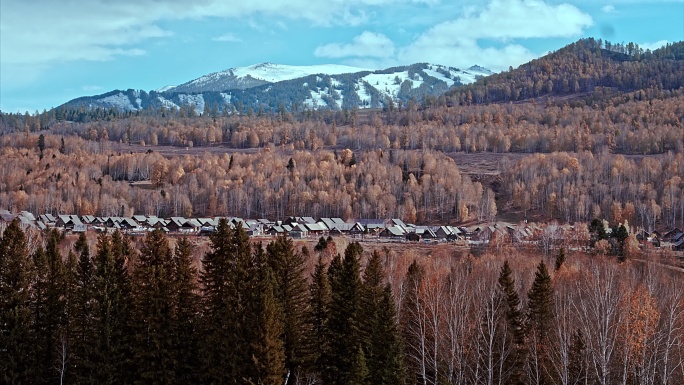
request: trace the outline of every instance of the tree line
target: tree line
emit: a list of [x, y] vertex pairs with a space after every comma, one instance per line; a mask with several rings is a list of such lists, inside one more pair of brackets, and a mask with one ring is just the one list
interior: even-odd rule
[[[50, 133], [67, 136], [76, 135], [93, 142], [104, 140], [128, 144], [162, 145], [196, 147], [220, 145], [237, 149], [274, 147], [289, 150], [312, 150], [344, 147], [367, 150], [382, 149], [417, 149], [450, 152], [472, 152], [525, 153], [563, 151], [585, 151], [599, 152], [604, 149], [621, 154], [660, 154], [668, 151], [683, 152], [684, 140], [680, 134], [684, 117], [682, 88], [667, 90], [650, 87], [638, 91], [622, 93], [600, 87], [587, 97], [531, 102], [449, 106], [446, 99], [424, 100], [422, 106], [415, 102], [379, 111], [348, 110], [334, 113], [321, 111], [298, 115], [288, 113], [257, 116], [182, 117], [153, 115], [127, 115], [122, 118], [84, 123], [60, 122], [49, 126]], [[23, 126], [15, 131], [6, 126], [6, 131], [39, 132], [38, 126]], [[9, 124], [8, 116], [0, 116], [0, 125]]]
[[475, 257], [443, 258], [401, 255], [385, 250], [368, 255], [358, 243], [350, 243], [341, 254], [333, 240], [321, 238], [312, 251], [295, 246], [289, 238], [279, 238], [265, 246], [252, 244], [242, 228], [232, 229], [222, 220], [207, 252], [199, 255], [191, 242], [180, 237], [173, 246], [161, 231], [152, 232], [136, 245], [119, 233], [98, 236], [94, 249], [83, 234], [69, 246], [56, 232], [46, 233], [39, 243], [27, 236], [15, 221], [6, 228], [0, 240], [0, 365], [4, 383], [87, 383], [434, 384], [586, 384], [675, 384], [684, 380], [683, 352], [684, 290], [676, 273], [637, 264], [560, 252], [552, 258], [535, 258], [515, 250]]

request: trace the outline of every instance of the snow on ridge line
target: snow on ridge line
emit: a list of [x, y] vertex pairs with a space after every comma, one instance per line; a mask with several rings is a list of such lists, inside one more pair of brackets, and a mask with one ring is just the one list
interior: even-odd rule
[[239, 67], [230, 70], [234, 76], [243, 77], [249, 75], [253, 78], [274, 83], [280, 81], [291, 80], [316, 74], [335, 75], [360, 72], [365, 71], [372, 71], [374, 70], [363, 68], [332, 64], [301, 66], [294, 66], [265, 63], [244, 67]]
[[108, 96], [102, 99], [102, 102], [110, 104], [121, 110], [138, 110], [138, 108], [132, 104], [128, 96], [122, 92], [120, 92], [117, 94]]
[[167, 86], [162, 87], [155, 90], [154, 91], [159, 93], [168, 91], [176, 87], [176, 86], [171, 85], [167, 85]]

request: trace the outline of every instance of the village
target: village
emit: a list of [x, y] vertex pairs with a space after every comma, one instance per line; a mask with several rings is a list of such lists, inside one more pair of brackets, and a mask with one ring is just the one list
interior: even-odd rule
[[[279, 222], [266, 219], [245, 219], [237, 217], [224, 217], [232, 228], [242, 227], [250, 237], [273, 237], [285, 235], [294, 239], [318, 238], [324, 236], [342, 237], [371, 242], [422, 242], [428, 244], [451, 242], [473, 246], [484, 246], [503, 243], [538, 246], [545, 250], [562, 246], [577, 250], [587, 250], [591, 235], [586, 224], [530, 223], [515, 224], [502, 222], [464, 226], [443, 225], [427, 226], [404, 223], [401, 219], [359, 219], [351, 222], [336, 218], [289, 217]], [[222, 217], [204, 218], [192, 218], [178, 217], [162, 218], [152, 215], [134, 215], [130, 217], [98, 217], [90, 215], [57, 215], [47, 214], [35, 215], [25, 210], [15, 215], [7, 210], [0, 210], [0, 224], [10, 222], [16, 218], [24, 228], [34, 228], [38, 230], [57, 229], [66, 233], [80, 233], [91, 231], [102, 233], [117, 231], [133, 236], [141, 236], [155, 229], [160, 229], [170, 236], [207, 236], [213, 233]], [[627, 225], [628, 233], [637, 239], [641, 249], [656, 249], [684, 251], [684, 231], [676, 227], [665, 232], [648, 232], [642, 229], [632, 229]], [[608, 234], [612, 230], [604, 220], [604, 227]]]

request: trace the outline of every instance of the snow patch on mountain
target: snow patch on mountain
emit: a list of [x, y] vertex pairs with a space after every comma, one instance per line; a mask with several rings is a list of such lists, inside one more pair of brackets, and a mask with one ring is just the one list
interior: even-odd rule
[[117, 93], [117, 94], [105, 97], [101, 99], [103, 103], [109, 104], [118, 109], [124, 111], [137, 110], [140, 108], [133, 105], [130, 100], [128, 96], [122, 92]]
[[362, 104], [366, 106], [370, 106], [372, 98], [370, 93], [369, 91], [368, 93], [366, 81], [360, 80], [356, 83], [355, 87], [357, 90], [357, 94]]
[[171, 101], [161, 96], [157, 96], [157, 98], [163, 107], [170, 109], [174, 108], [178, 108], [180, 107]]
[[202, 113], [205, 107], [205, 103], [204, 98], [202, 94], [192, 94], [188, 95], [184, 94], [179, 94], [178, 96], [180, 100], [183, 104], [192, 105], [195, 107], [195, 113]]
[[153, 90], [159, 93], [160, 93], [164, 92], [169, 91], [175, 88], [176, 86], [171, 85], [167, 85], [167, 86], [162, 87], [155, 90]]
[[[392, 96], [392, 97], [396, 98], [403, 82], [407, 80], [412, 80], [407, 71], [388, 74], [370, 74], [362, 78], [373, 87], [382, 92]], [[419, 84], [415, 85], [419, 87]]]
[[363, 68], [340, 65], [328, 64], [324, 65], [296, 66], [284, 65], [269, 63], [263, 63], [245, 67], [240, 67], [229, 70], [232, 75], [239, 77], [251, 76], [253, 78], [273, 83], [287, 80], [291, 80], [317, 74], [336, 75], [341, 74], [362, 72], [371, 70]]
[[450, 87], [454, 85], [455, 81], [451, 78], [447, 78], [445, 75], [440, 72], [435, 71], [430, 69], [425, 69], [424, 72], [430, 76], [435, 78], [444, 82]]

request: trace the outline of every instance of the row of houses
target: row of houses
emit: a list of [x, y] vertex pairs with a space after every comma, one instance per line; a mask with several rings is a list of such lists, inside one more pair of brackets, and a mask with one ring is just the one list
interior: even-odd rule
[[[289, 217], [281, 221], [273, 221], [266, 219], [245, 219], [237, 217], [189, 218], [181, 217], [161, 218], [151, 215], [134, 215], [130, 217], [98, 217], [90, 215], [57, 215], [45, 214], [36, 216], [26, 210], [14, 215], [6, 210], [0, 210], [0, 221], [9, 222], [17, 217], [23, 226], [37, 228], [42, 230], [54, 228], [75, 233], [85, 232], [91, 230], [102, 232], [118, 230], [132, 235], [143, 234], [157, 228], [171, 234], [184, 234], [207, 235], [214, 232], [221, 218], [225, 218], [230, 226], [234, 228], [240, 226], [251, 236], [272, 236], [285, 235], [295, 238], [304, 238], [326, 236], [377, 237], [391, 240], [424, 241], [450, 241], [465, 240], [473, 244], [486, 244], [495, 239], [503, 239], [512, 243], [538, 242], [540, 237], [549, 237], [547, 228], [536, 224], [522, 224], [518, 225], [504, 224], [478, 225], [467, 227], [459, 227], [446, 225], [434, 226], [422, 226], [404, 223], [401, 219], [360, 219], [350, 223], [340, 218]], [[640, 230], [636, 232], [637, 239], [643, 243], [651, 243], [657, 247], [662, 244], [675, 250], [684, 251], [684, 232], [677, 227], [663, 234], [656, 231], [650, 233]], [[557, 225], [558, 231], [552, 233], [547, 241], [553, 243], [561, 243], [574, 228], [569, 225]]]
[[[370, 236], [389, 238], [406, 238], [411, 240], [430, 239], [465, 239], [467, 229], [448, 226], [418, 226], [405, 223], [399, 219], [365, 219], [353, 222], [347, 222], [340, 218], [289, 217], [282, 221], [273, 221], [266, 219], [245, 219], [237, 217], [224, 217], [231, 227], [241, 226], [250, 236], [271, 235], [286, 235], [296, 238], [302, 238], [332, 235], [337, 236], [347, 235], [359, 237]], [[55, 228], [65, 231], [77, 233], [93, 230], [102, 232], [116, 230], [132, 234], [142, 234], [158, 227], [167, 233], [208, 234], [214, 232], [221, 217], [205, 218], [186, 218], [182, 217], [160, 218], [155, 216], [137, 215], [129, 217], [100, 217], [89, 215], [60, 215], [44, 214], [36, 216], [25, 211], [15, 215], [5, 210], [0, 210], [0, 219], [8, 223], [17, 217], [23, 225], [37, 228], [41, 230]]]

